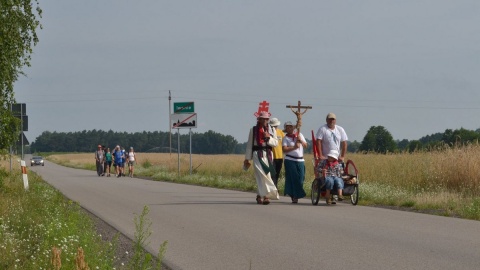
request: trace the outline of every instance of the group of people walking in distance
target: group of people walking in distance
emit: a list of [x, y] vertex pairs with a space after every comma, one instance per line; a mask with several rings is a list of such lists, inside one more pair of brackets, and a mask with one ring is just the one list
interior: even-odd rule
[[[248, 169], [251, 165], [250, 161], [253, 161], [254, 173], [257, 184], [257, 193], [256, 200], [257, 204], [269, 205], [270, 200], [279, 200], [278, 184], [280, 173], [283, 166], [285, 170], [285, 182], [284, 195], [291, 198], [292, 203], [296, 204], [300, 198], [306, 197], [306, 193], [304, 189], [305, 171], [304, 149], [308, 146], [304, 135], [296, 130], [296, 125], [289, 121], [285, 122], [283, 130], [279, 128], [281, 122], [276, 118], [270, 118], [270, 112], [263, 111], [258, 114], [256, 125], [251, 128], [249, 132], [244, 162], [244, 169]], [[336, 124], [337, 116], [333, 113], [328, 113], [326, 117], [326, 123], [319, 127], [315, 136], [315, 143], [318, 150], [319, 165], [315, 169], [319, 175], [325, 176], [326, 197], [326, 203], [330, 205], [336, 203], [331, 194], [332, 189], [337, 189], [339, 201], [343, 200], [342, 191], [344, 186], [342, 177], [343, 169], [342, 164], [346, 155], [348, 137], [344, 129]]]
[[128, 173], [129, 177], [133, 177], [134, 173], [134, 167], [136, 159], [136, 154], [132, 146], [127, 153], [124, 148], [117, 145], [112, 152], [109, 147], [98, 145], [95, 153], [96, 167], [97, 175], [111, 177], [111, 166], [113, 165], [115, 169], [115, 176], [118, 177], [125, 176], [125, 165], [128, 164]]

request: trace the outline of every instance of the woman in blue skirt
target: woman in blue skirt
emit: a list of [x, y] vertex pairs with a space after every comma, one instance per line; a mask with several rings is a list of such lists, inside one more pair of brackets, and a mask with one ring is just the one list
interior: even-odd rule
[[282, 148], [285, 155], [284, 161], [285, 173], [285, 187], [284, 194], [290, 196], [293, 203], [298, 203], [298, 199], [307, 196], [303, 187], [305, 176], [305, 167], [303, 155], [303, 150], [307, 145], [305, 138], [301, 133], [295, 133], [295, 129], [291, 121], [285, 122], [285, 130], [286, 134], [282, 143]]

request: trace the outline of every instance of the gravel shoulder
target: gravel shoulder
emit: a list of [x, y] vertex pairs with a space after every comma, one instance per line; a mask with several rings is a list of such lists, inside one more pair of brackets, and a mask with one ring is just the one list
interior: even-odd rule
[[122, 269], [122, 262], [125, 266], [131, 258], [134, 252], [134, 241], [129, 238], [104, 221], [85, 209], [83, 207], [82, 209], [90, 218], [94, 223], [97, 234], [102, 236], [102, 240], [107, 241], [111, 241], [117, 237], [117, 247], [115, 257], [115, 267]]
[[[114, 264], [117, 269], [127, 269], [126, 266], [127, 264], [133, 256], [134, 252], [134, 241], [123, 234], [112, 226], [84, 208], [81, 209], [90, 217], [94, 224], [97, 234], [101, 235], [104, 241], [111, 241], [117, 237], [117, 247], [116, 251]], [[163, 264], [161, 269], [168, 270], [173, 270]], [[157, 259], [155, 254], [150, 253], [155, 260]]]

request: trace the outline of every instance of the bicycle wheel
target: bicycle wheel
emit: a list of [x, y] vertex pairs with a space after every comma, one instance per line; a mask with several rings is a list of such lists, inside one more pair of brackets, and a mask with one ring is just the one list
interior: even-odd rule
[[359, 196], [359, 188], [358, 183], [356, 186], [355, 184], [354, 191], [350, 197], [350, 202], [351, 200], [352, 205], [356, 205], [358, 204]]
[[311, 197], [312, 205], [317, 205], [319, 201], [320, 197], [320, 185], [318, 179], [314, 179], [311, 186]]

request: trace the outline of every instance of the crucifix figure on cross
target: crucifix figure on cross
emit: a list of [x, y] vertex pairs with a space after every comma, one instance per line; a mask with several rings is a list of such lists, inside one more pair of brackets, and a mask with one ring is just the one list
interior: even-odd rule
[[[301, 101], [298, 101], [298, 105], [287, 105], [286, 108], [290, 108], [295, 115], [296, 115], [297, 119], [296, 125], [297, 133], [298, 135], [300, 132], [300, 128], [302, 124], [302, 115], [305, 114], [308, 109], [312, 109], [312, 106], [301, 106]], [[302, 113], [301, 109], [305, 109]], [[298, 108], [297, 109], [295, 112], [294, 108]]]

